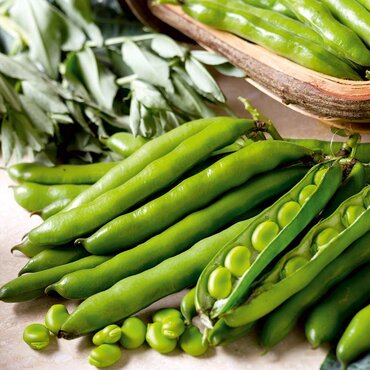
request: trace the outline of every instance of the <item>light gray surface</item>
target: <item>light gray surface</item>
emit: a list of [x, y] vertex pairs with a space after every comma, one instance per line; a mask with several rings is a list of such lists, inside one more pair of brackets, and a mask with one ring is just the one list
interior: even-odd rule
[[[250, 335], [225, 348], [212, 349], [202, 358], [193, 358], [177, 350], [170, 355], [161, 355], [145, 346], [139, 350], [131, 351], [124, 351], [121, 361], [110, 369], [139, 370], [143, 369], [160, 370], [186, 369], [199, 370], [220, 369], [227, 370], [246, 370], [250, 369], [267, 370], [317, 370], [325, 355], [325, 349], [311, 350], [305, 341], [301, 330], [297, 330], [266, 355], [261, 356], [262, 349], [258, 345], [254, 335]], [[70, 341], [52, 339], [52, 343], [46, 350], [39, 352], [30, 349], [22, 340], [22, 333], [25, 326], [35, 322], [42, 322], [48, 307], [60, 301], [50, 298], [42, 298], [27, 303], [12, 304], [0, 302], [1, 335], [0, 340], [0, 370], [29, 369], [44, 370], [92, 369], [87, 360], [88, 354], [92, 347], [89, 337]], [[327, 127], [284, 107], [241, 80], [229, 79], [220, 79], [232, 105], [240, 115], [244, 111], [235, 98], [240, 95], [248, 98], [263, 112], [273, 120], [283, 136], [292, 137], [310, 137], [330, 140], [332, 135]], [[8, 187], [11, 183], [5, 172], [0, 171], [0, 254], [1, 258], [0, 285], [15, 277], [20, 268], [25, 264], [26, 258], [20, 255], [10, 255], [10, 248], [19, 242], [24, 234], [40, 222], [37, 216], [32, 218], [16, 204]], [[156, 307], [176, 306], [184, 293], [183, 292], [158, 302], [145, 311], [149, 312]], [[65, 302], [71, 311], [76, 302]], [[369, 141], [369, 136], [364, 136], [364, 141]]]

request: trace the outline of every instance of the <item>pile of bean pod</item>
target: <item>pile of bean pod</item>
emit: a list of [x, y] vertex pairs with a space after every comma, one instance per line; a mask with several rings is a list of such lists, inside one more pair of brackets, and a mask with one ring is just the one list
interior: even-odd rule
[[312, 70], [343, 79], [360, 80], [365, 78], [366, 71], [370, 66], [370, 3], [366, 0], [271, 0], [232, 0], [227, 2], [220, 0], [155, 0], [159, 4], [180, 4], [185, 13], [198, 21], [214, 28], [229, 32], [262, 46], [280, 55]]
[[[12, 247], [30, 258], [17, 277], [0, 287], [0, 299], [5, 302], [23, 302], [46, 294], [82, 301], [71, 314], [60, 304], [52, 306], [45, 316], [45, 324], [32, 324], [25, 329], [23, 340], [36, 350], [48, 346], [50, 335], [68, 339], [94, 333], [90, 363], [98, 367], [110, 366], [121, 358], [122, 348], [133, 349], [145, 343], [161, 353], [171, 352], [177, 345], [190, 355], [201, 356], [209, 346], [225, 345], [245, 335], [258, 323], [262, 323], [261, 344], [267, 349], [279, 342], [290, 331], [301, 314], [324, 296], [331, 287], [350, 276], [355, 285], [369, 276], [370, 253], [368, 248], [370, 225], [370, 144], [358, 144], [359, 135], [351, 135], [345, 143], [311, 140], [283, 140], [271, 123], [242, 118], [214, 117], [189, 122], [151, 141], [147, 141], [123, 135], [102, 139], [108, 147], [126, 158], [118, 162], [47, 167], [32, 163], [18, 164], [8, 168], [8, 174], [20, 184], [15, 187], [15, 197], [21, 206], [44, 217], [44, 221], [25, 236], [19, 245]], [[361, 291], [337, 286], [341, 292], [348, 289], [354, 293], [347, 305], [352, 312], [340, 313], [342, 320], [335, 319], [336, 331], [329, 338], [314, 331], [314, 317], [307, 320], [308, 339], [315, 347], [326, 341], [335, 341], [351, 317], [368, 304], [368, 284], [360, 283], [365, 287]], [[370, 349], [370, 342], [365, 340], [358, 352], [353, 350], [353, 341], [363, 334], [356, 334], [367, 310], [356, 315], [338, 345], [338, 358], [344, 363], [351, 362], [358, 354]], [[195, 287], [182, 299], [180, 310], [172, 308], [157, 311], [149, 324], [133, 315], [164, 297], [189, 287]], [[197, 314], [205, 328], [198, 328], [192, 320]], [[317, 313], [318, 329], [326, 313]], [[341, 299], [331, 292], [330, 301]]]

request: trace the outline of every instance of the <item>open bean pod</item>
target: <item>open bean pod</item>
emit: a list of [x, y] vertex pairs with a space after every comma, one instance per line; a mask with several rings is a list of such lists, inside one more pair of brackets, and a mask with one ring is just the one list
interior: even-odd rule
[[329, 161], [313, 167], [300, 182], [273, 204], [262, 212], [232, 241], [225, 246], [210, 262], [202, 274], [197, 284], [196, 293], [196, 306], [207, 324], [207, 314], [212, 319], [223, 314], [241, 303], [250, 289], [251, 285], [263, 270], [280, 252], [284, 250], [320, 211], [330, 199], [340, 185], [342, 177], [342, 168], [337, 161]]
[[306, 235], [296, 247], [282, 257], [272, 270], [261, 279], [243, 304], [223, 316], [226, 323], [230, 326], [235, 327], [255, 321], [270, 312], [290, 297], [305, 287], [332, 261], [356, 240], [370, 230], [370, 184], [359, 193], [344, 201], [332, 215], [315, 225]]

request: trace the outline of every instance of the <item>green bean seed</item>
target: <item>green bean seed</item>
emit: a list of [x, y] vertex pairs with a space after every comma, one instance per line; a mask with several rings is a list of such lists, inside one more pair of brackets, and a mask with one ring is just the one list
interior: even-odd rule
[[327, 172], [327, 170], [328, 169], [324, 168], [318, 171], [317, 172], [314, 177], [314, 184], [319, 185], [320, 182]]
[[171, 339], [162, 334], [162, 326], [161, 322], [155, 322], [148, 325], [146, 335], [146, 340], [150, 347], [157, 351], [161, 353], [169, 353], [175, 349], [177, 343], [176, 339]]
[[153, 317], [152, 318], [153, 322], [158, 322], [162, 323], [167, 320], [171, 318], [177, 318], [182, 319], [182, 317], [181, 313], [178, 309], [172, 308], [163, 308], [165, 309], [161, 309], [154, 313]]
[[226, 298], [230, 293], [232, 288], [231, 273], [226, 267], [219, 266], [210, 274], [208, 282], [208, 291], [210, 295], [214, 298], [219, 299]]
[[119, 341], [121, 337], [121, 328], [117, 325], [113, 324], [107, 326], [101, 330], [96, 333], [95, 334], [92, 340], [95, 345], [99, 346], [102, 344], [110, 344], [115, 343]]
[[244, 272], [248, 269], [250, 265], [250, 261], [251, 253], [247, 247], [243, 246], [237, 246], [229, 251], [225, 259], [224, 265], [234, 276], [238, 277], [242, 276]]
[[320, 232], [317, 236], [316, 239], [316, 245], [318, 249], [330, 242], [333, 239], [339, 234], [339, 231], [337, 229], [330, 227], [328, 227]]
[[344, 214], [344, 218], [343, 222], [346, 227], [350, 226], [353, 222], [355, 222], [358, 217], [364, 212], [365, 212], [365, 208], [362, 206], [356, 205], [352, 205], [354, 206], [349, 206], [346, 210]]
[[208, 347], [208, 342], [202, 340], [202, 335], [198, 328], [194, 326], [189, 326], [182, 335], [179, 340], [179, 344], [182, 350], [186, 353], [192, 356], [199, 356], [203, 354], [207, 351]]
[[317, 188], [317, 186], [313, 184], [311, 184], [306, 186], [300, 191], [298, 202], [302, 205], [307, 201], [316, 190]]
[[279, 231], [279, 227], [275, 222], [271, 221], [265, 221], [263, 222], [257, 226], [252, 235], [251, 240], [253, 246], [256, 250], [260, 252], [278, 235]]
[[67, 319], [69, 315], [67, 308], [62, 304], [56, 304], [51, 306], [49, 310], [47, 312], [45, 318], [45, 325], [53, 334], [57, 335], [60, 329], [63, 324]]
[[291, 258], [287, 261], [281, 273], [282, 273], [283, 276], [281, 277], [286, 277], [291, 275], [301, 267], [307, 263], [308, 261], [308, 259], [304, 257], [300, 256], [299, 256]]
[[136, 317], [128, 317], [123, 323], [121, 330], [122, 334], [121, 335], [120, 342], [123, 347], [129, 349], [135, 349], [139, 347], [144, 343], [147, 329], [146, 325], [140, 318]]
[[116, 363], [120, 360], [122, 353], [120, 347], [116, 344], [102, 344], [95, 348], [90, 352], [89, 359], [89, 363], [94, 366], [101, 368], [107, 367], [112, 365]]
[[299, 212], [301, 207], [299, 203], [294, 201], [289, 201], [282, 205], [282, 206], [278, 212], [277, 217], [278, 224], [283, 228], [291, 222], [296, 216]]
[[36, 324], [31, 324], [26, 327], [23, 333], [23, 340], [32, 348], [38, 350], [45, 348], [49, 343], [50, 339], [50, 336], [48, 328], [42, 324], [34, 323]]
[[182, 335], [185, 330], [185, 325], [183, 320], [179, 318], [170, 318], [168, 319], [163, 321], [162, 324], [162, 334], [171, 339], [176, 339]]

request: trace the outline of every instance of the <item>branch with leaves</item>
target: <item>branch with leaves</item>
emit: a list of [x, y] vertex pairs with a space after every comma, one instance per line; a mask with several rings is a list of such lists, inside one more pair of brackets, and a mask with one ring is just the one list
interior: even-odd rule
[[242, 77], [243, 72], [230, 65], [225, 58], [206, 51], [192, 50], [164, 35], [146, 31], [140, 23], [124, 13], [115, 1], [65, 0], [48, 1], [44, 0], [0, 0], [0, 19], [5, 21], [0, 23], [0, 139], [3, 162], [8, 163], [11, 159], [18, 161], [24, 157], [48, 163], [65, 162], [90, 162], [98, 160], [115, 160], [114, 156], [98, 139], [99, 135], [108, 136], [118, 131], [127, 131], [147, 137], [155, 137], [189, 120], [215, 115], [215, 108], [230, 114], [224, 95], [205, 65], [210, 65], [227, 75]]

